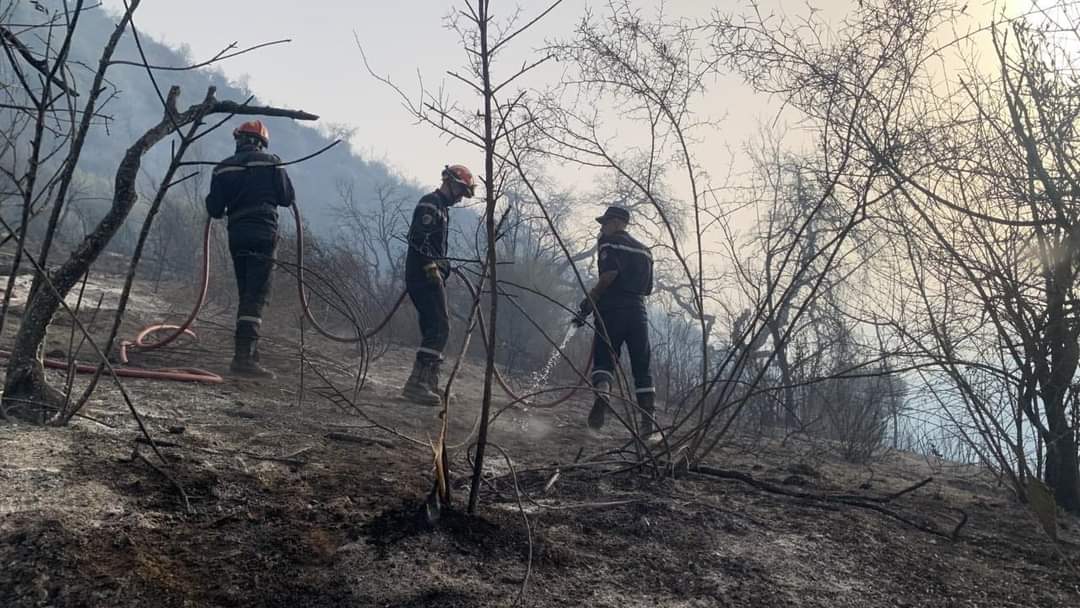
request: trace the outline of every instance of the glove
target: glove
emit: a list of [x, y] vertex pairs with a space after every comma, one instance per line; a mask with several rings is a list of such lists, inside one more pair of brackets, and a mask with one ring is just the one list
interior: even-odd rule
[[432, 263], [424, 267], [425, 274], [429, 282], [433, 284], [437, 284], [443, 282], [443, 276], [437, 264]]
[[591, 299], [587, 297], [579, 304], [578, 312], [572, 322], [574, 326], [579, 327], [584, 326], [588, 317], [593, 311], [593, 307]]

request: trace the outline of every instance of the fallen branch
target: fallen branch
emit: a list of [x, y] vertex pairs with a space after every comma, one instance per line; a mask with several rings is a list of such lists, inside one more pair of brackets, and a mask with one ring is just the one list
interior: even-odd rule
[[846, 505], [874, 511], [885, 515], [923, 532], [955, 541], [962, 527], [966, 524], [968, 517], [964, 510], [957, 509], [961, 515], [961, 519], [951, 533], [943, 531], [936, 526], [919, 523], [896, 511], [887, 508], [880, 505], [924, 486], [933, 479], [928, 479], [904, 490], [884, 497], [863, 497], [848, 495], [826, 495], [787, 489], [768, 482], [756, 479], [747, 473], [721, 469], [704, 465], [693, 465], [688, 468], [689, 472], [713, 478], [729, 479], [739, 481], [766, 492], [814, 502]]
[[885, 496], [877, 497], [873, 497], [857, 495], [846, 495], [834, 496], [834, 498], [841, 499], [864, 500], [880, 503], [886, 503], [918, 490], [933, 481], [934, 477], [929, 477], [920, 482], [894, 493]]
[[325, 438], [336, 441], [359, 444], [374, 444], [388, 448], [395, 448], [394, 442], [376, 437], [367, 437], [337, 432], [330, 432], [325, 435]]

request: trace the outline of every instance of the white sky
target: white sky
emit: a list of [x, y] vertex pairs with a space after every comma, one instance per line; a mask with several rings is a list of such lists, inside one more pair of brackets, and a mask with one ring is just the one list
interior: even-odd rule
[[[480, 166], [478, 153], [460, 144], [446, 144], [431, 127], [413, 125], [395, 93], [371, 77], [364, 69], [356, 41], [362, 42], [375, 71], [389, 76], [410, 93], [416, 94], [418, 70], [429, 89], [445, 82], [458, 99], [469, 99], [466, 91], [444, 76], [446, 69], [460, 69], [465, 58], [454, 33], [443, 28], [443, 17], [453, 8], [461, 8], [460, 0], [403, 0], [395, 3], [351, 0], [182, 0], [144, 0], [134, 19], [139, 30], [173, 46], [187, 45], [196, 61], [209, 58], [234, 41], [241, 47], [291, 37], [291, 44], [272, 47], [217, 64], [233, 80], [243, 79], [264, 101], [304, 109], [321, 115], [323, 124], [338, 123], [355, 129], [352, 146], [364, 157], [382, 160], [423, 184], [434, 183], [444, 163], [460, 162]], [[711, 94], [703, 111], [713, 117], [726, 116], [724, 136], [708, 143], [726, 168], [729, 146], [737, 147], [756, 134], [758, 121], [770, 121], [773, 115], [745, 89], [726, 85]], [[602, 4], [604, 0], [567, 0], [544, 20], [534, 36], [517, 39], [514, 49], [527, 52], [547, 38], [568, 33], [588, 5]], [[669, 0], [666, 11], [673, 15], [701, 15], [712, 6], [734, 6], [733, 1]], [[530, 0], [519, 3], [535, 11], [548, 3]], [[123, 0], [103, 0], [106, 7], [119, 11]], [[508, 74], [517, 58], [508, 56], [502, 65]], [[821, 4], [845, 5], [849, 0], [822, 0]], [[640, 4], [650, 8], [654, 0], [640, 0]], [[514, 7], [517, 2], [493, 2]]]
[[[242, 48], [275, 39], [292, 38], [291, 44], [271, 47], [217, 64], [233, 80], [244, 80], [266, 102], [300, 108], [322, 115], [322, 125], [339, 124], [355, 129], [352, 145], [363, 157], [382, 160], [421, 184], [434, 184], [443, 165], [459, 161], [479, 169], [481, 155], [463, 144], [448, 144], [430, 127], [413, 124], [396, 94], [365, 71], [356, 42], [362, 43], [375, 70], [386, 75], [414, 95], [418, 90], [418, 71], [429, 89], [445, 84], [456, 100], [472, 99], [463, 86], [444, 76], [447, 69], [460, 69], [465, 58], [454, 33], [443, 27], [446, 13], [463, 7], [463, 0], [400, 0], [396, 2], [353, 0], [144, 0], [134, 19], [140, 30], [174, 46], [186, 45], [196, 60], [208, 59], [233, 41]], [[715, 82], [698, 111], [712, 118], [724, 117], [721, 129], [696, 149], [711, 174], [725, 174], [733, 153], [737, 159], [744, 144], [759, 137], [761, 125], [773, 122], [777, 107], [752, 93], [736, 79]], [[523, 54], [507, 56], [501, 66], [503, 75], [518, 66], [528, 51], [548, 38], [568, 34], [587, 6], [603, 6], [607, 0], [565, 0], [531, 35], [514, 41], [514, 50]], [[726, 11], [748, 4], [743, 0], [666, 0], [666, 13], [677, 16], [702, 16], [717, 6]], [[831, 18], [843, 16], [853, 0], [809, 0]], [[807, 0], [759, 0], [765, 11], [774, 8], [800, 13], [806, 10]], [[493, 8], [524, 6], [528, 16], [549, 5], [547, 0], [496, 0]], [[973, 0], [971, 12], [989, 13], [1004, 0]], [[659, 0], [633, 0], [651, 14]], [[103, 0], [105, 7], [122, 10], [123, 0]], [[1008, 5], [1029, 4], [1033, 0], [1009, 0]], [[305, 151], [280, 151], [287, 155]]]

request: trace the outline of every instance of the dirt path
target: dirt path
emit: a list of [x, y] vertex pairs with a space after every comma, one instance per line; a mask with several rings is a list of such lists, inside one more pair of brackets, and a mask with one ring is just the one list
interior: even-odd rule
[[[165, 469], [186, 492], [190, 513], [174, 484], [132, 452], [156, 462], [148, 446], [139, 444], [130, 417], [113, 386], [105, 386], [85, 413], [110, 427], [84, 419], [63, 430], [0, 425], [0, 606], [200, 607], [205, 606], [509, 606], [515, 602], [528, 572], [527, 606], [815, 607], [976, 606], [1080, 606], [1080, 574], [1063, 560], [1080, 564], [1080, 529], [1074, 518], [1063, 521], [1059, 550], [1044, 539], [1030, 516], [1002, 491], [978, 477], [945, 476], [893, 505], [945, 528], [955, 522], [957, 507], [970, 516], [958, 542], [936, 538], [874, 512], [771, 495], [741, 483], [685, 474], [672, 478], [564, 466], [623, 444], [623, 432], [600, 438], [584, 431], [585, 404], [573, 403], [552, 411], [532, 410], [527, 425], [509, 417], [496, 423], [492, 436], [517, 467], [532, 536], [531, 549], [507, 465], [497, 450], [489, 450], [488, 480], [476, 518], [450, 510], [436, 529], [427, 528], [417, 510], [431, 483], [431, 450], [374, 430], [357, 412], [343, 411], [313, 393], [316, 382], [308, 373], [302, 395], [293, 352], [280, 346], [266, 358], [281, 375], [274, 383], [233, 381], [220, 386], [127, 382], [170, 464]], [[889, 494], [931, 474], [927, 464], [899, 454], [869, 469], [816, 459], [808, 470], [806, 453], [790, 448], [757, 455], [724, 452], [722, 466], [801, 490]], [[422, 442], [435, 433], [438, 421], [431, 410], [404, 403], [395, 395], [408, 370], [410, 353], [393, 350], [376, 363], [358, 403], [361, 413]], [[200, 346], [183, 346], [148, 361], [205, 365], [220, 370], [227, 366], [227, 335], [211, 332]], [[467, 438], [479, 404], [480, 370], [467, 366], [459, 385], [451, 441]], [[465, 451], [453, 455], [454, 493], [459, 508], [467, 492]], [[323, 355], [348, 363], [348, 351], [325, 349]], [[361, 438], [358, 443], [327, 439], [334, 432]], [[553, 467], [564, 467], [547, 491]]]

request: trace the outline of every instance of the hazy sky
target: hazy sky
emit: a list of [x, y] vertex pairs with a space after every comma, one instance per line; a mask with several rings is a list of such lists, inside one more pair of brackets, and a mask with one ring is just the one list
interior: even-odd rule
[[[432, 0], [407, 0], [399, 2], [376, 2], [348, 0], [313, 0], [305, 3], [294, 0], [144, 0], [135, 17], [138, 28], [174, 46], [187, 45], [195, 59], [207, 59], [235, 40], [242, 48], [275, 39], [292, 38], [289, 44], [264, 49], [217, 65], [234, 80], [244, 78], [262, 100], [285, 106], [298, 107], [321, 115], [323, 123], [339, 123], [357, 129], [352, 144], [363, 156], [381, 158], [411, 177], [426, 183], [436, 179], [443, 165], [471, 155], [437, 140], [432, 129], [413, 125], [393, 94], [365, 72], [356, 40], [362, 41], [375, 68], [390, 75], [413, 93], [418, 69], [425, 75], [425, 83], [438, 84], [446, 68], [459, 66], [461, 54], [453, 34], [441, 26], [450, 3]], [[104, 0], [109, 8], [122, 8], [123, 0]], [[299, 155], [300, 151], [274, 150], [284, 156]], [[562, 12], [568, 15], [581, 7]]]
[[[395, 93], [367, 74], [356, 41], [362, 43], [374, 68], [414, 94], [418, 91], [417, 72], [423, 75], [426, 87], [433, 88], [444, 82], [457, 99], [468, 99], [468, 92], [445, 76], [445, 70], [461, 68], [464, 56], [455, 34], [444, 27], [444, 16], [453, 8], [461, 8], [461, 0], [402, 0], [394, 3], [363, 0], [144, 0], [135, 17], [139, 29], [175, 46], [186, 45], [197, 60], [207, 59], [234, 41], [242, 47], [288, 37], [292, 43], [268, 48], [218, 64], [234, 80], [244, 79], [264, 101], [320, 113], [324, 124], [337, 123], [356, 129], [352, 146], [365, 157], [383, 159], [408, 177], [433, 185], [443, 164], [461, 162], [478, 167], [481, 159], [476, 150], [441, 140], [431, 127], [413, 125]], [[714, 118], [725, 117], [722, 128], [700, 151], [719, 174], [746, 141], [756, 136], [760, 125], [773, 120], [776, 109], [734, 79], [715, 83], [699, 111]], [[568, 33], [588, 5], [603, 5], [605, 0], [567, 0], [539, 26], [534, 36], [519, 38], [514, 47], [526, 52], [551, 37]], [[729, 9], [746, 4], [737, 0], [667, 0], [669, 15], [698, 16], [717, 6]], [[817, 0], [811, 3], [829, 15], [842, 16], [853, 0]], [[760, 0], [762, 6], [800, 12], [807, 6], [804, 0]], [[530, 0], [518, 3], [494, 2], [494, 7], [523, 5], [535, 12], [549, 3]], [[972, 0], [973, 10], [991, 11], [986, 0]], [[121, 9], [123, 0], [103, 0], [108, 8]], [[650, 11], [658, 4], [654, 0], [635, 0]], [[501, 65], [506, 74], [515, 64], [512, 56]], [[305, 151], [274, 150], [286, 157], [299, 155]], [[1012, 0], [1012, 5], [1031, 0]]]
[[[444, 76], [446, 70], [460, 68], [464, 57], [455, 34], [444, 27], [444, 16], [462, 3], [445, 0], [407, 0], [396, 2], [377, 2], [350, 0], [313, 0], [305, 3], [292, 0], [144, 0], [134, 19], [140, 30], [175, 46], [186, 45], [196, 60], [208, 59], [234, 40], [242, 47], [288, 37], [292, 43], [268, 48], [218, 64], [232, 79], [247, 79], [251, 89], [267, 102], [306, 109], [321, 115], [324, 123], [339, 123], [356, 129], [352, 146], [364, 156], [383, 159], [406, 175], [425, 183], [434, 183], [444, 163], [461, 162], [478, 166], [480, 157], [474, 150], [440, 140], [432, 128], [413, 124], [394, 93], [367, 74], [356, 41], [362, 43], [376, 72], [388, 75], [412, 94], [418, 90], [418, 70], [428, 87], [436, 87], [444, 81], [461, 100], [467, 93]], [[730, 139], [733, 145], [753, 134], [753, 124], [764, 115], [759, 104], [738, 105], [739, 98], [750, 93], [727, 87], [714, 93], [705, 111], [714, 116], [736, 114], [738, 127]], [[567, 0], [544, 20], [534, 36], [517, 40], [516, 48], [526, 51], [550, 37], [569, 32], [588, 4], [597, 4], [597, 0]], [[703, 14], [713, 3], [699, 0], [669, 0], [667, 13], [679, 15]], [[123, 0], [103, 0], [108, 8], [121, 9]], [[546, 2], [521, 2], [526, 7], [546, 6]], [[715, 141], [719, 155], [729, 141]], [[285, 156], [299, 155], [300, 151], [275, 150]], [[509, 56], [503, 65], [508, 72], [515, 64]], [[643, 7], [655, 4], [650, 0], [641, 0]], [[839, 6], [848, 0], [831, 0]]]

